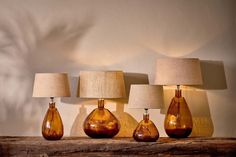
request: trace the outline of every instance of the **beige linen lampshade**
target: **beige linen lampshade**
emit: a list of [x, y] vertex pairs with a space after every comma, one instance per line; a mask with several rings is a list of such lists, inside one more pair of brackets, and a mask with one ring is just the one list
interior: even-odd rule
[[36, 73], [35, 76], [33, 91], [33, 97], [68, 97], [70, 96], [70, 92], [68, 76], [66, 73]]
[[163, 103], [163, 91], [162, 86], [154, 85], [142, 84], [144, 85], [138, 84], [136, 85], [131, 85], [130, 93], [129, 98], [128, 107], [130, 108], [134, 108], [151, 109], [156, 109], [160, 108]]
[[79, 83], [78, 96], [84, 98], [122, 98], [126, 96], [125, 90], [125, 86], [123, 72], [121, 71], [82, 71], [80, 72]]
[[202, 77], [199, 59], [195, 58], [160, 58], [162, 59], [157, 59], [156, 69], [156, 73], [155, 84], [160, 85], [201, 85], [202, 83]]

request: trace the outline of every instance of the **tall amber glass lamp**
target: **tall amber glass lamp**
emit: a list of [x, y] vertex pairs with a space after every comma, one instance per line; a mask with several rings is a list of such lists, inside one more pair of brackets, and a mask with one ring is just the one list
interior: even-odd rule
[[78, 96], [82, 98], [94, 98], [98, 99], [98, 108], [94, 109], [88, 116], [85, 120], [83, 125], [84, 131], [87, 135], [93, 138], [111, 138], [118, 133], [120, 128], [120, 124], [118, 120], [108, 109], [104, 108], [104, 99], [109, 98], [111, 99], [116, 98], [122, 98], [126, 96], [125, 91], [124, 77], [122, 71], [80, 71], [79, 83]]
[[143, 119], [138, 125], [134, 131], [133, 134], [133, 138], [137, 141], [149, 142], [153, 142], [157, 140], [159, 138], [159, 134], [158, 130], [155, 125], [150, 119], [149, 121], [149, 116], [148, 109], [156, 109], [160, 108], [160, 107], [163, 102], [162, 86], [152, 85], [142, 85], [138, 84], [140, 85], [131, 85], [128, 106], [130, 108], [140, 108], [145, 110], [144, 114], [143, 115]]
[[202, 84], [202, 78], [199, 59], [195, 58], [163, 58], [161, 59], [157, 59], [156, 76], [155, 83], [159, 85], [177, 85], [177, 89], [175, 91], [175, 96], [171, 101], [170, 105], [166, 114], [164, 125], [166, 133], [169, 137], [178, 138], [183, 138], [187, 137], [191, 134], [193, 125], [192, 116], [185, 99], [181, 94], [180, 85], [198, 85]]
[[64, 132], [63, 128], [63, 124], [59, 113], [56, 107], [55, 106], [54, 97], [69, 97], [70, 95], [70, 91], [68, 78], [67, 74], [63, 73], [36, 73], [35, 76], [33, 91], [33, 97], [49, 97], [51, 100], [50, 104], [49, 102], [49, 107], [43, 121], [42, 128], [42, 134], [45, 139], [50, 140], [58, 140], [62, 137]]

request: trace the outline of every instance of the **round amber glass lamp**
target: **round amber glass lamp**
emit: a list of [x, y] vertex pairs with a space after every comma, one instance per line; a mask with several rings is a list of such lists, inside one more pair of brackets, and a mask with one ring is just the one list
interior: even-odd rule
[[120, 126], [118, 119], [111, 113], [108, 109], [104, 108], [104, 99], [99, 99], [98, 102], [98, 108], [94, 109], [88, 116], [85, 120], [84, 123], [84, 131], [89, 137], [96, 138], [111, 138], [117, 134], [119, 132]]
[[136, 128], [133, 133], [133, 137], [136, 141], [143, 142], [154, 142], [159, 138], [159, 134], [158, 130], [153, 122], [150, 120], [149, 119], [148, 109], [145, 109], [145, 112], [143, 116], [143, 120], [140, 122]]

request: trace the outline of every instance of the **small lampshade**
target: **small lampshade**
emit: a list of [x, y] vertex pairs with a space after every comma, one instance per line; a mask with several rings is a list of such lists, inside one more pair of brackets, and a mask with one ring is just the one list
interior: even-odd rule
[[126, 96], [125, 89], [124, 79], [123, 72], [121, 71], [81, 71], [80, 74], [79, 83], [78, 96], [84, 98], [122, 98]]
[[157, 59], [156, 69], [156, 73], [155, 84], [162, 85], [201, 85], [202, 83], [202, 77], [199, 59], [195, 58], [160, 58], [162, 59]]
[[131, 108], [140, 108], [145, 109], [143, 108], [152, 109], [156, 109], [160, 108], [163, 103], [163, 91], [162, 86], [154, 85], [142, 84], [144, 85], [138, 84], [136, 85], [131, 85], [130, 93], [129, 98], [128, 107]]
[[34, 75], [36, 76], [35, 77], [33, 91], [33, 97], [68, 97], [70, 96], [70, 92], [68, 76], [66, 73], [38, 73]]

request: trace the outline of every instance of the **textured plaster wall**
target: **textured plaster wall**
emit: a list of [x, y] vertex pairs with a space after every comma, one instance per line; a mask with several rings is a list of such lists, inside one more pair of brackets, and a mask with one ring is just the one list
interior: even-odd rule
[[[41, 99], [31, 98], [34, 73], [39, 72], [68, 72], [71, 76], [72, 98], [58, 99], [58, 109], [61, 114], [64, 124], [66, 136], [84, 135], [81, 128], [84, 117], [96, 107], [96, 101], [90, 100], [81, 100], [76, 98], [77, 78], [80, 70], [123, 70], [126, 74], [126, 83], [148, 83], [154, 83], [155, 60], [160, 57], [196, 57], [202, 60], [202, 69], [204, 76], [204, 86], [196, 89], [188, 88], [184, 89], [183, 93], [188, 102], [194, 118], [194, 127], [193, 136], [236, 136], [236, 127], [235, 122], [236, 106], [236, 3], [232, 0], [178, 0], [174, 1], [168, 0], [96, 0], [43, 0], [39, 1], [31, 0], [0, 0], [0, 135], [40, 135], [42, 121], [48, 106], [48, 99]], [[125, 100], [108, 101], [106, 106], [120, 118], [123, 127], [120, 136], [130, 136], [134, 127], [142, 118], [143, 111], [139, 109], [128, 109]], [[161, 136], [166, 136], [163, 126], [164, 114], [173, 94], [173, 88], [165, 88], [165, 103], [162, 109], [150, 110], [150, 116], [158, 128]]]

